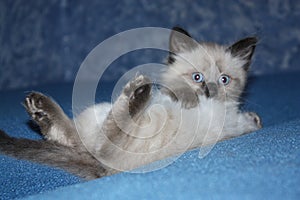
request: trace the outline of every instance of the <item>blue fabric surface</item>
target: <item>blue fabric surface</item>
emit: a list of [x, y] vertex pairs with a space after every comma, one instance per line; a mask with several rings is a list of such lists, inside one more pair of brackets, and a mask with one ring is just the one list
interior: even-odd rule
[[[300, 93], [298, 84], [300, 73], [271, 75], [250, 78], [243, 109], [255, 111], [262, 117], [264, 128], [256, 132], [241, 137], [218, 143], [210, 153], [202, 159], [198, 158], [198, 150], [191, 151], [186, 153], [172, 164], [164, 169], [143, 174], [122, 173], [93, 181], [85, 182], [74, 176], [60, 170], [25, 161], [20, 161], [0, 155], [0, 189], [1, 199], [10, 199], [20, 197], [26, 197], [30, 199], [101, 199], [129, 198], [134, 199], [146, 198], [157, 199], [190, 198], [194, 199], [199, 197], [206, 198], [211, 197], [224, 199], [245, 197], [251, 199], [257, 198], [280, 199], [284, 198], [297, 199], [300, 194]], [[25, 95], [22, 90], [11, 91], [0, 92], [1, 105], [0, 103], [0, 127], [12, 136], [39, 139], [39, 134], [30, 129], [27, 123], [28, 117], [20, 103]], [[72, 84], [39, 87], [33, 89], [45, 92], [55, 98], [71, 116], [71, 96]], [[98, 100], [109, 100], [112, 85], [107, 85], [102, 96]]]
[[[81, 63], [90, 51], [102, 41], [112, 36], [128, 29], [144, 27], [158, 27], [171, 28], [177, 25], [182, 26], [195, 37], [201, 41], [213, 41], [226, 44], [231, 43], [246, 36], [257, 35], [260, 39], [259, 45], [256, 50], [253, 70], [254, 74], [269, 74], [275, 71], [284, 71], [299, 70], [300, 55], [300, 25], [299, 21], [300, 5], [300, 0], [280, 0], [270, 1], [254, 0], [250, 1], [240, 0], [216, 0], [212, 1], [202, 0], [161, 0], [157, 1], [145, 0], [141, 1], [99, 0], [84, 1], [80, 0], [46, 0], [42, 1], [30, 0], [0, 0], [0, 7], [0, 89], [17, 88], [61, 81], [73, 81]], [[152, 53], [143, 49], [118, 59], [111, 70], [107, 71], [107, 79], [116, 79], [134, 66], [150, 62], [161, 61], [161, 52]], [[154, 41], [160, 38], [155, 38], [150, 39]]]

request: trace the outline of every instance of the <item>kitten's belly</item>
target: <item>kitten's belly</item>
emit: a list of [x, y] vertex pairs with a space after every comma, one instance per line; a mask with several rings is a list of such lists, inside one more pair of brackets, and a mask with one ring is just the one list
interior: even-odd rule
[[214, 143], [223, 138], [223, 127], [226, 125], [225, 120], [226, 109], [224, 104], [204, 98], [200, 100], [199, 107], [191, 109], [182, 109], [180, 103], [175, 103], [167, 97], [163, 96], [154, 96], [143, 116], [139, 118], [138, 122], [140, 127], [128, 134], [133, 136], [117, 146], [112, 145], [109, 152], [111, 152], [110, 156], [100, 161], [115, 169], [122, 170], [130, 170], [145, 164], [171, 156], [176, 154], [181, 153], [193, 148]]
[[[200, 103], [198, 107], [191, 109], [182, 109], [180, 103], [174, 102], [168, 97], [159, 93], [154, 95], [143, 115], [135, 122], [138, 126], [129, 133], [130, 137], [125, 136], [123, 141], [118, 141], [119, 145], [111, 144], [105, 151], [109, 152], [109, 156], [105, 157], [101, 157], [102, 152], [98, 151], [104, 143], [110, 143], [105, 136], [102, 135], [101, 127], [111, 108], [111, 104], [105, 103], [96, 105], [86, 110], [76, 118], [77, 126], [84, 144], [90, 151], [95, 152], [99, 160], [107, 166], [121, 171], [134, 169], [135, 168], [166, 157], [177, 154], [202, 145], [213, 144], [222, 139], [226, 133], [223, 131], [229, 129], [225, 119], [235, 120], [237, 113], [235, 108], [222, 103], [205, 98], [200, 98]], [[128, 124], [130, 127], [134, 124]]]
[[112, 105], [109, 103], [101, 103], [90, 107], [85, 110], [78, 116], [74, 119], [74, 122], [76, 126], [77, 131], [82, 141], [89, 151], [94, 151], [95, 147], [95, 146], [99, 146], [102, 144], [103, 140], [101, 140], [101, 137], [99, 138], [101, 135], [101, 129], [102, 125], [108, 114], [111, 109]]

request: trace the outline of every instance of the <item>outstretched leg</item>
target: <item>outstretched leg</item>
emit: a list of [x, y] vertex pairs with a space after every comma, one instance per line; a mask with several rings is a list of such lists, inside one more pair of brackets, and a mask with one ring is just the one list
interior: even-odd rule
[[228, 128], [227, 130], [224, 130], [225, 134], [223, 139], [228, 139], [242, 135], [255, 131], [256, 131], [262, 128], [262, 123], [260, 118], [256, 113], [252, 112], [245, 112], [243, 113], [238, 113], [239, 116], [236, 122], [232, 123]]
[[80, 144], [80, 141], [72, 120], [69, 119], [59, 105], [56, 103], [49, 97], [37, 92], [33, 92], [25, 97], [24, 105], [28, 113], [31, 117], [39, 126], [42, 134], [44, 135], [45, 139], [55, 141], [61, 144], [69, 146], [76, 146]]

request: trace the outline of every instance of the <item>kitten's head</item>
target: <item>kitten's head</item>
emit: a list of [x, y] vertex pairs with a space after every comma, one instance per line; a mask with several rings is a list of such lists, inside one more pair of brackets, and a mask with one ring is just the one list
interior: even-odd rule
[[205, 95], [209, 98], [213, 98], [223, 101], [231, 100], [236, 101], [238, 100], [245, 86], [248, 72], [257, 41], [256, 37], [251, 37], [243, 39], [229, 46], [224, 46], [213, 43], [201, 42], [199, 43], [192, 39], [190, 35], [181, 28], [175, 27], [171, 33], [169, 45], [170, 53], [168, 60], [168, 69], [163, 73], [162, 78], [169, 89], [169, 93], [175, 100], [177, 95], [175, 91], [180, 91], [180, 93], [187, 91], [196, 93], [194, 95]]

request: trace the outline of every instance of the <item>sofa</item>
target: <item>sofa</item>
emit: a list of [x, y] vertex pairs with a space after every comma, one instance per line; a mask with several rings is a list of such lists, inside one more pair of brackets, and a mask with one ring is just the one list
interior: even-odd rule
[[[92, 0], [87, 2], [78, 0], [20, 1], [2, 0], [0, 4], [0, 128], [11, 136], [38, 140], [42, 138], [37, 128], [30, 120], [22, 105], [25, 95], [31, 91], [39, 91], [51, 96], [61, 105], [68, 116], [72, 117], [72, 92], [75, 78], [79, 68], [84, 59], [93, 48], [111, 36], [133, 28], [148, 27], [159, 27], [170, 28], [179, 24], [199, 41], [213, 41], [225, 44], [229, 44], [247, 36], [255, 35], [259, 38], [250, 73], [247, 87], [242, 99], [242, 110], [256, 112], [262, 118], [263, 128], [255, 132], [217, 143], [205, 157], [199, 157], [199, 149], [187, 151], [173, 163], [162, 169], [146, 173], [136, 173], [124, 172], [95, 180], [87, 181], [59, 169], [27, 161], [17, 159], [0, 154], [0, 199], [154, 199], [300, 199], [300, 95], [299, 82], [300, 72], [299, 1], [245, 1], [241, 0], [219, 1], [171, 1], [167, 0], [155, 1], [121, 1], [117, 0], [103, 1]], [[96, 102], [110, 101], [115, 81], [132, 67], [141, 64], [161, 61], [165, 55], [149, 50], [132, 52], [117, 59], [108, 70], [100, 89], [101, 93], [96, 95]]]

